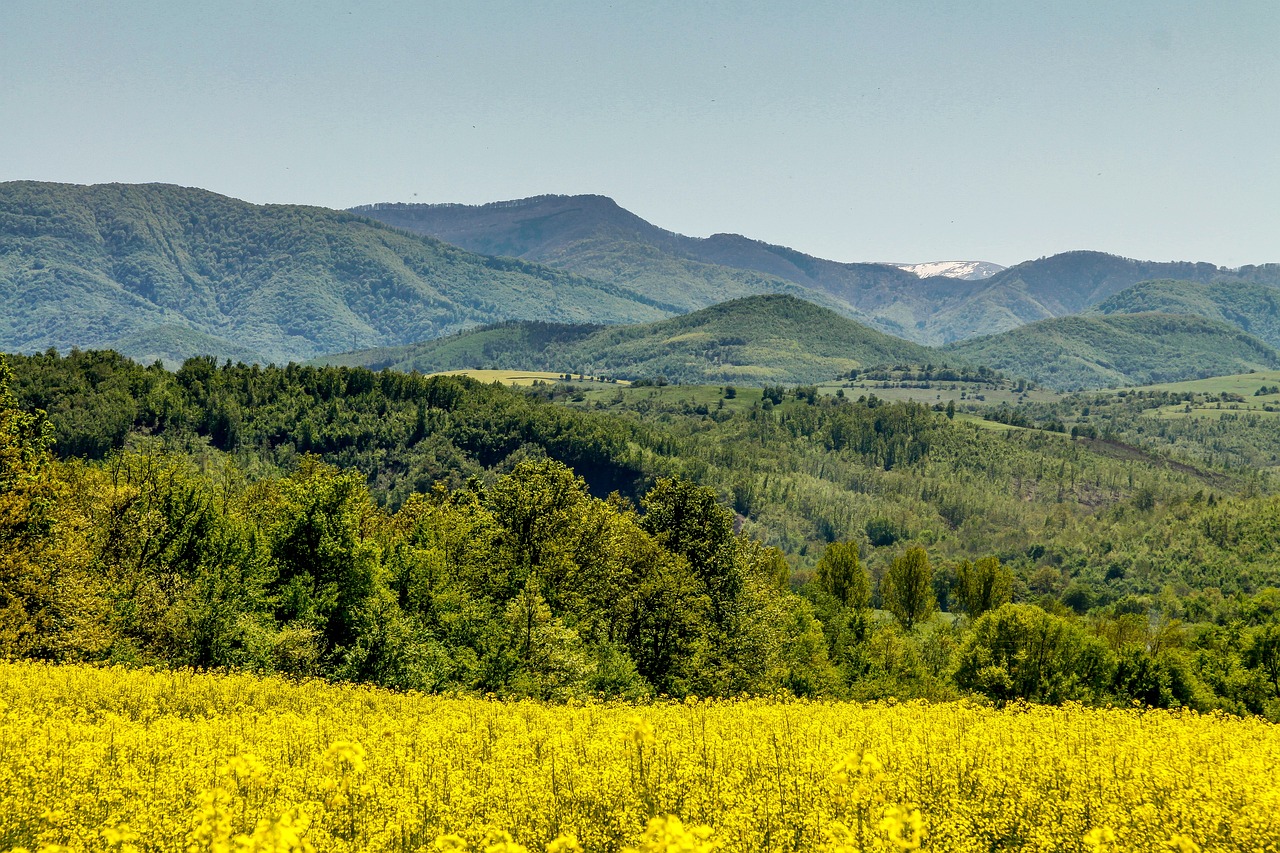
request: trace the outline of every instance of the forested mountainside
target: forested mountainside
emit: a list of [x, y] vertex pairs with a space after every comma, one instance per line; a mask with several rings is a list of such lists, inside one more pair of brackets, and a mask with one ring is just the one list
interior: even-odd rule
[[[888, 264], [843, 263], [817, 258], [792, 249], [730, 233], [692, 239], [657, 227], [602, 196], [542, 196], [477, 206], [379, 203], [355, 208], [356, 212], [417, 233], [430, 235], [478, 252], [524, 258], [612, 282], [694, 309], [731, 298], [765, 292], [787, 292], [824, 304], [891, 334], [924, 344], [939, 344], [1006, 331], [1029, 322], [1079, 313], [1136, 283], [1152, 279], [1173, 278], [1207, 282], [1220, 280], [1280, 284], [1280, 267], [1274, 264], [1229, 270], [1207, 263], [1139, 261], [1097, 252], [1079, 251], [1024, 262], [987, 278], [969, 281], [942, 277], [923, 278]], [[782, 282], [805, 290], [787, 290]]]
[[942, 350], [953, 357], [989, 366], [1007, 374], [1025, 377], [1047, 386], [1061, 390], [1158, 383], [1280, 367], [1280, 355], [1271, 346], [1226, 323], [1191, 315], [1151, 313], [1086, 315], [1038, 321], [1001, 334], [955, 343]]
[[623, 288], [528, 263], [483, 257], [431, 239], [413, 236], [348, 213], [290, 205], [254, 205], [201, 190], [159, 184], [82, 186], [33, 182], [0, 183], [0, 347], [14, 352], [111, 346], [141, 360], [166, 359], [175, 366], [191, 355], [281, 363], [336, 351], [425, 340], [469, 326], [509, 319], [608, 323], [645, 321], [671, 315], [677, 309]]
[[324, 363], [434, 372], [464, 368], [538, 369], [631, 379], [654, 378], [689, 383], [728, 382], [755, 384], [818, 382], [860, 368], [881, 364], [924, 363], [935, 357], [929, 349], [884, 334], [848, 318], [795, 297], [772, 295], [742, 298], [666, 320], [645, 324], [610, 327], [559, 326], [533, 323], [515, 323], [475, 330], [409, 347], [367, 351], [322, 358]]
[[1093, 307], [1090, 312], [1111, 315], [1155, 312], [1196, 316], [1232, 325], [1273, 347], [1280, 347], [1280, 288], [1272, 284], [1253, 283], [1246, 281], [1219, 281], [1208, 283], [1171, 280], [1156, 280], [1137, 284], [1122, 291]]

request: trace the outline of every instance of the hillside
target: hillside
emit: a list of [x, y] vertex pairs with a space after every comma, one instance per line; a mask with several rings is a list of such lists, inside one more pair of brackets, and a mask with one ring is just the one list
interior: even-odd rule
[[780, 294], [734, 300], [685, 315], [653, 323], [614, 327], [578, 327], [517, 322], [473, 331], [409, 347], [353, 353], [323, 358], [322, 363], [429, 372], [463, 368], [521, 368], [610, 375], [622, 378], [662, 377], [686, 383], [808, 383], [828, 379], [854, 368], [890, 363], [922, 363], [938, 359], [935, 351], [883, 334], [804, 300]]
[[889, 264], [845, 264], [816, 258], [791, 249], [732, 234], [716, 234], [706, 238], [687, 237], [653, 225], [602, 196], [549, 196], [472, 206], [455, 204], [426, 205], [383, 203], [352, 208], [353, 212], [420, 234], [432, 236], [473, 251], [534, 261], [624, 286], [692, 310], [737, 297], [768, 293], [788, 293], [867, 321], [898, 336], [916, 337], [918, 315], [949, 290], [967, 291], [972, 285], [953, 279], [940, 279], [933, 290], [923, 289], [920, 277]]
[[1040, 321], [997, 335], [987, 336], [947, 346], [943, 352], [1060, 390], [1146, 384], [1237, 373], [1280, 366], [1280, 356], [1273, 348], [1227, 324], [1192, 316], [1148, 313], [1105, 316], [1073, 316]]
[[674, 308], [616, 286], [523, 262], [483, 257], [432, 239], [412, 236], [352, 214], [311, 207], [250, 204], [201, 190], [159, 184], [82, 186], [32, 182], [0, 183], [0, 349], [28, 352], [54, 348], [114, 347], [131, 356], [174, 362], [199, 353], [244, 360], [283, 362], [356, 347], [409, 343], [504, 319], [615, 323], [653, 320], [674, 313]]
[[1151, 312], [1194, 315], [1235, 326], [1274, 347], [1280, 347], [1280, 287], [1241, 281], [1204, 283], [1172, 280], [1158, 280], [1140, 283], [1120, 292], [1091, 309], [1092, 313], [1116, 315]]
[[[826, 305], [891, 334], [925, 344], [939, 344], [1006, 331], [1029, 322], [1078, 313], [1139, 282], [1169, 277], [1204, 282], [1226, 279], [1280, 284], [1280, 269], [1275, 264], [1229, 271], [1207, 263], [1139, 261], [1097, 252], [1077, 251], [1026, 262], [981, 278], [921, 277], [896, 265], [834, 262], [735, 234], [715, 234], [706, 238], [687, 237], [655, 226], [602, 196], [550, 196], [472, 206], [455, 204], [427, 205], [384, 203], [361, 206], [353, 211], [419, 234], [429, 235], [480, 253], [508, 256], [543, 263], [642, 292], [653, 298], [692, 309], [755, 293], [785, 292]], [[914, 270], [927, 274], [939, 266], [925, 264]]]

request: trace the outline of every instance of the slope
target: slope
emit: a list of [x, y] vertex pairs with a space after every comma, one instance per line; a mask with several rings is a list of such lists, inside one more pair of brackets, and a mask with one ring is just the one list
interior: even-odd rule
[[[916, 314], [897, 305], [922, 284], [916, 275], [888, 264], [842, 264], [733, 234], [716, 234], [706, 238], [688, 237], [657, 227], [616, 204], [611, 198], [595, 195], [551, 195], [475, 206], [452, 204], [429, 205], [384, 203], [361, 206], [352, 211], [415, 233], [432, 236], [477, 252], [535, 261], [624, 286], [691, 310], [745, 295], [788, 292], [903, 336], [915, 329]], [[941, 280], [953, 289], [966, 290], [971, 285], [951, 279]]]
[[676, 309], [614, 285], [523, 262], [482, 257], [432, 239], [409, 235], [351, 214], [311, 207], [250, 204], [201, 190], [159, 184], [82, 186], [33, 182], [0, 183], [0, 349], [28, 352], [53, 347], [117, 347], [129, 355], [177, 360], [197, 353], [260, 361], [286, 361], [359, 346], [398, 344], [431, 338], [467, 327], [512, 318], [583, 322], [638, 322], [670, 315]]
[[1280, 347], [1280, 288], [1243, 281], [1219, 281], [1206, 284], [1192, 281], [1158, 280], [1139, 283], [1113, 296], [1091, 309], [1092, 313], [1112, 315], [1152, 312], [1193, 315], [1233, 325], [1274, 347]]
[[1001, 334], [982, 337], [944, 347], [943, 352], [1014, 375], [1023, 376], [1057, 390], [1157, 383], [1280, 367], [1280, 355], [1272, 347], [1224, 323], [1193, 316], [1149, 313], [1107, 316], [1074, 316], [1038, 321]]
[[602, 196], [551, 196], [473, 206], [453, 204], [425, 205], [382, 203], [352, 209], [359, 213], [416, 233], [430, 235], [473, 251], [517, 257], [566, 269], [643, 292], [654, 298], [692, 309], [751, 293], [784, 292], [826, 305], [889, 333], [921, 343], [940, 344], [1005, 331], [1029, 322], [1078, 313], [1143, 280], [1173, 278], [1204, 282], [1230, 280], [1280, 283], [1280, 268], [1275, 265], [1228, 270], [1206, 263], [1140, 261], [1097, 252], [1077, 251], [1026, 262], [981, 279], [967, 280], [937, 276], [924, 278], [891, 264], [839, 263], [734, 234], [715, 234], [706, 238], [687, 237], [657, 227]]
[[539, 369], [630, 378], [659, 377], [687, 383], [807, 383], [828, 379], [854, 368], [893, 363], [922, 363], [939, 360], [935, 351], [889, 336], [804, 300], [784, 295], [763, 295], [731, 301], [685, 315], [649, 324], [609, 327], [579, 327], [526, 323], [514, 323], [464, 333], [414, 346], [325, 357], [322, 363], [431, 372], [465, 368]]

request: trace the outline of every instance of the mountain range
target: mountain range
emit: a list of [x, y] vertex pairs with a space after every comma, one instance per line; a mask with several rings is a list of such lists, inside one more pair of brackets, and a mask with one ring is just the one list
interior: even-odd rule
[[568, 322], [636, 323], [672, 315], [680, 308], [612, 284], [525, 262], [481, 256], [430, 238], [414, 236], [354, 214], [314, 207], [251, 204], [201, 190], [164, 185], [73, 185], [15, 182], [0, 184], [0, 348], [28, 352], [51, 348], [114, 348], [136, 359], [176, 361], [198, 353], [246, 361], [285, 362], [363, 346], [406, 344], [499, 319], [521, 318]]
[[1176, 279], [1196, 282], [1239, 281], [1280, 284], [1280, 265], [1229, 270], [1207, 263], [1138, 261], [1097, 252], [1071, 252], [1019, 264], [984, 278], [971, 280], [935, 275], [924, 279], [893, 264], [840, 263], [738, 235], [716, 234], [706, 238], [687, 237], [654, 226], [605, 197], [594, 195], [564, 196], [550, 195], [483, 205], [382, 203], [362, 206], [353, 211], [417, 234], [428, 235], [479, 253], [514, 257], [559, 268], [642, 292], [690, 310], [740, 296], [764, 292], [785, 292], [799, 295], [891, 334], [919, 343], [935, 345], [1008, 330], [1039, 320], [1076, 314], [1139, 282], [1155, 279]]
[[[401, 348], [390, 362], [470, 367], [520, 353], [538, 364], [661, 373], [691, 381], [813, 381], [817, 370], [926, 357], [976, 360], [1060, 387], [1091, 386], [1266, 365], [1280, 338], [1280, 264], [1227, 269], [1204, 263], [1138, 261], [1095, 252], [1070, 252], [993, 271], [973, 261], [917, 265], [840, 263], [731, 233], [689, 238], [652, 225], [604, 196], [549, 196], [477, 206], [377, 204], [347, 212], [292, 205], [256, 205], [197, 189], [157, 184], [84, 186], [23, 181], [0, 184], [0, 349], [12, 351], [111, 347], [141, 361], [176, 363], [196, 353], [249, 362], [283, 362], [371, 348]], [[650, 324], [736, 300], [734, 307], [672, 320], [669, 326]], [[476, 339], [457, 333], [498, 323]], [[1171, 314], [1202, 318], [1199, 323], [1168, 319]], [[530, 347], [539, 341], [549, 348], [539, 356]]]

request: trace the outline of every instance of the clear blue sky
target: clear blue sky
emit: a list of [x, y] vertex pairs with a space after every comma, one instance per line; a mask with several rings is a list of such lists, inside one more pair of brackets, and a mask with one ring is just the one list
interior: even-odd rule
[[1141, 258], [1203, 260], [1231, 266], [1280, 260], [1280, 5], [1272, 0], [1148, 0], [793, 2], [682, 0], [675, 2], [451, 2], [247, 2], [0, 0], [0, 180], [168, 182], [201, 187], [256, 202], [296, 202], [341, 207], [372, 201], [483, 202], [546, 193], [601, 193], [660, 226], [696, 236], [727, 230], [840, 260], [984, 259], [1007, 263], [1081, 247]]

